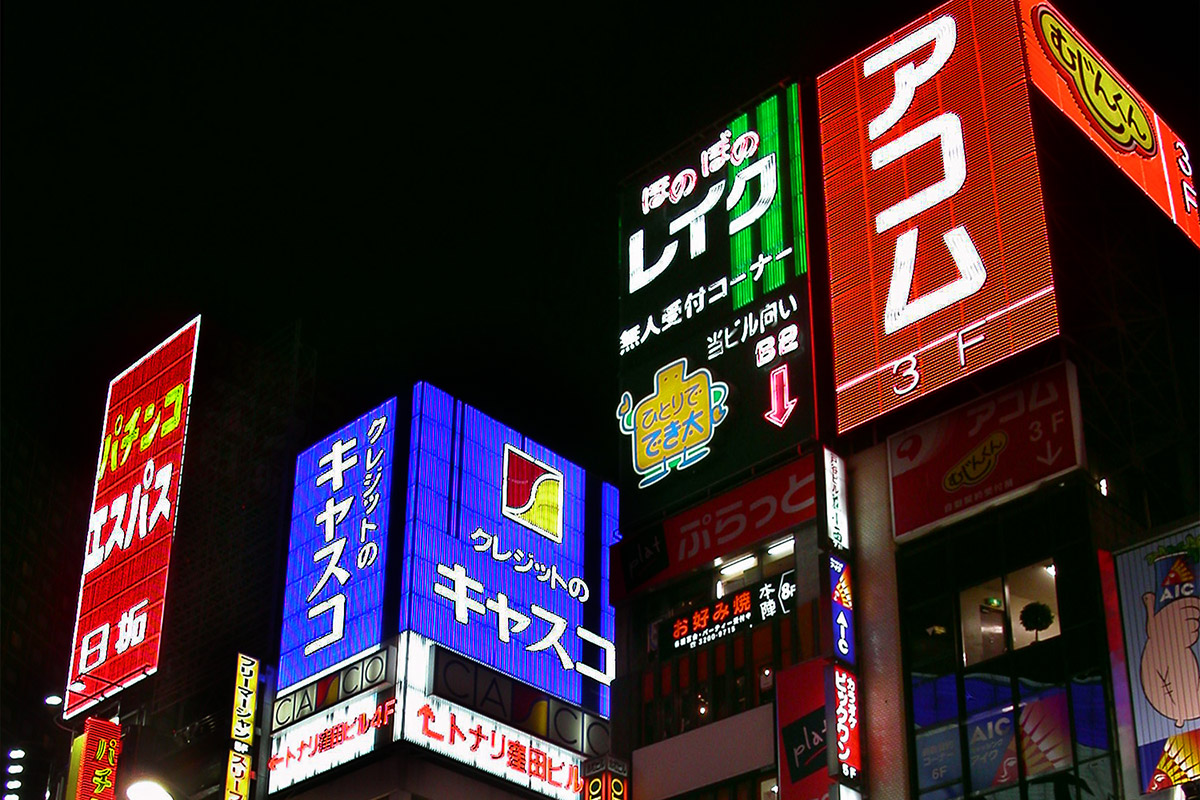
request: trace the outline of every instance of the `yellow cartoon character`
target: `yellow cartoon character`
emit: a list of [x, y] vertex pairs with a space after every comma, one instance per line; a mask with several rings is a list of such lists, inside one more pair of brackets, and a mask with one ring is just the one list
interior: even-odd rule
[[653, 392], [639, 401], [635, 407], [630, 392], [623, 392], [617, 411], [617, 416], [621, 432], [632, 437], [634, 470], [642, 476], [638, 488], [644, 488], [666, 477], [672, 469], [684, 469], [703, 459], [711, 452], [708, 446], [715, 428], [728, 416], [725, 401], [728, 395], [728, 385], [714, 379], [705, 367], [688, 374], [686, 358], [681, 358], [657, 370], [655, 375]]

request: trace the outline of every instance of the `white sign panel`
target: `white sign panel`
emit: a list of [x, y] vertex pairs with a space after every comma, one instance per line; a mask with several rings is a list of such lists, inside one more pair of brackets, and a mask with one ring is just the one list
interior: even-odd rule
[[397, 690], [397, 698], [404, 701], [402, 722], [396, 726], [395, 737], [423, 746], [455, 760], [545, 795], [563, 800], [578, 800], [584, 785], [582, 774], [583, 761], [580, 756], [459, 705], [429, 694], [428, 678], [433, 651], [431, 643], [417, 634], [409, 633], [408, 674], [413, 680]]
[[848, 550], [850, 546], [846, 486], [845, 463], [839, 456], [827, 448], [823, 448], [825, 477], [825, 500], [827, 531], [831, 544], [842, 550]]
[[391, 717], [395, 714], [396, 699], [391, 698], [379, 703], [376, 693], [368, 693], [319, 713], [273, 737], [271, 741], [272, 754], [268, 763], [269, 793], [277, 792], [298, 782], [334, 768], [375, 750], [376, 732], [392, 725]]

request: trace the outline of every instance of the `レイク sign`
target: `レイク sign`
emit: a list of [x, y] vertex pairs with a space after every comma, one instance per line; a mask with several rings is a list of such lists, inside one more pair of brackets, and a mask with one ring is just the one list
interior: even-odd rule
[[626, 496], [627, 520], [641, 521], [718, 481], [812, 437], [814, 416], [810, 320], [798, 87], [793, 85], [770, 91], [714, 129], [704, 132], [622, 185], [619, 196], [621, 223], [619, 336], [613, 343], [620, 360], [620, 393], [614, 407], [617, 427], [628, 447], [620, 462], [629, 486], [638, 487]]
[[1200, 247], [1200, 220], [1192, 159], [1189, 148], [1130, 85], [1050, 3], [1039, 0], [1020, 0], [1022, 29], [1032, 82], [1174, 221], [1196, 245]]
[[283, 690], [382, 642], [382, 614], [397, 401], [394, 397], [297, 456], [285, 591], [278, 685]]
[[172, 539], [175, 528], [200, 317], [196, 318], [110, 382], [88, 530], [63, 717], [70, 718], [157, 670], [161, 628]]
[[844, 431], [1058, 334], [1056, 303], [1015, 10], [1003, 0], [953, 0], [818, 78], [829, 246], [832, 334], [838, 431]]

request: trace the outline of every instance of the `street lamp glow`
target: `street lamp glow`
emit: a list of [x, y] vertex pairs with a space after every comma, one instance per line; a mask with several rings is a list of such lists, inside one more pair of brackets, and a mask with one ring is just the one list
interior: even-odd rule
[[23, 772], [23, 766], [19, 764], [9, 764], [7, 767], [7, 772], [10, 774], [18, 774]]
[[61, 696], [56, 694], [49, 694], [44, 699], [44, 704], [51, 706], [57, 706], [61, 704], [63, 700]]
[[11, 790], [21, 788], [22, 782], [16, 779], [7, 781], [6, 788]]
[[10, 750], [9, 755], [10, 759], [18, 759], [23, 758], [26, 754], [24, 750], [19, 748], [17, 748]]
[[3, 800], [19, 800], [19, 796], [14, 793], [8, 793], [3, 796]]
[[172, 796], [161, 784], [151, 779], [137, 780], [127, 788], [126, 792], [128, 800], [173, 800]]

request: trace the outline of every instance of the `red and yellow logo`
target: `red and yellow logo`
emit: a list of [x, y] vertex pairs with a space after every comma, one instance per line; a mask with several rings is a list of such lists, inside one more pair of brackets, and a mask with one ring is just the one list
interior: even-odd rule
[[1037, 5], [1032, 12], [1032, 22], [1042, 49], [1070, 87], [1073, 96], [1093, 127], [1117, 150], [1152, 158], [1158, 151], [1153, 129], [1144, 109], [1130, 88], [1118, 80], [1107, 64], [1082, 41], [1071, 27], [1046, 5]]
[[504, 516], [556, 543], [563, 542], [563, 473], [506, 442], [504, 456], [504, 471], [501, 510]]
[[1008, 436], [1004, 431], [996, 431], [974, 448], [945, 474], [942, 484], [944, 491], [951, 493], [965, 487], [977, 484], [986, 478], [997, 467], [999, 454], [1006, 448]]

